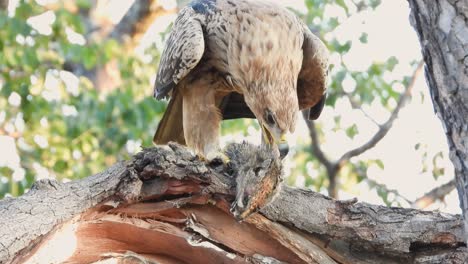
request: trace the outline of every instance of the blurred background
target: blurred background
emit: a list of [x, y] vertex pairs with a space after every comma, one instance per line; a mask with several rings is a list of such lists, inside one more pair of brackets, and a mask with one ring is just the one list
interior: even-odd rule
[[[0, 198], [26, 193], [33, 182], [40, 179], [53, 178], [64, 182], [98, 173], [119, 160], [127, 159], [144, 147], [152, 147], [152, 136], [168, 102], [152, 99], [153, 84], [164, 42], [177, 13], [188, 1], [162, 0], [138, 0], [134, 1], [102, 0], [55, 1], [51, 0], [0, 0]], [[416, 34], [410, 25], [408, 3], [402, 0], [275, 0], [299, 15], [327, 45], [331, 54], [331, 67], [326, 108], [317, 122], [305, 122], [301, 114], [295, 134], [290, 137], [293, 147], [286, 161], [287, 184], [307, 188], [342, 199], [356, 198], [370, 203], [428, 209], [459, 213], [458, 201], [453, 180], [453, 169], [449, 160], [445, 137], [440, 121], [434, 115], [430, 95], [424, 79], [419, 43]], [[222, 143], [248, 141], [260, 144], [259, 126], [254, 120], [242, 119], [222, 123]]]

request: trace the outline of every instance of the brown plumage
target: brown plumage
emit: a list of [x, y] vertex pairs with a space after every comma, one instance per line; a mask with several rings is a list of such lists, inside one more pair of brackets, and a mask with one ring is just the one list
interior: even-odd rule
[[322, 109], [325, 96], [326, 77], [328, 65], [328, 55], [325, 46], [293, 13], [272, 3], [254, 0], [195, 0], [180, 11], [161, 57], [155, 88], [155, 97], [159, 99], [171, 96], [171, 101], [161, 121], [154, 137], [155, 144], [164, 144], [170, 141], [184, 143], [209, 159], [218, 153], [219, 126], [222, 119], [240, 118], [244, 117], [256, 118], [262, 126], [265, 144], [284, 146], [284, 134], [295, 130], [297, 111], [310, 108], [309, 117], [317, 118]]

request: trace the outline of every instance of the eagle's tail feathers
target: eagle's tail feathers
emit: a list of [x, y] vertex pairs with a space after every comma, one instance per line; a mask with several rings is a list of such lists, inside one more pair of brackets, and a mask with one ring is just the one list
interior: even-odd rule
[[153, 142], [158, 145], [166, 144], [170, 141], [185, 145], [185, 140], [183, 130], [182, 102], [182, 96], [178, 93], [174, 92], [170, 100], [166, 110], [163, 116], [158, 125], [158, 127], [153, 138]]

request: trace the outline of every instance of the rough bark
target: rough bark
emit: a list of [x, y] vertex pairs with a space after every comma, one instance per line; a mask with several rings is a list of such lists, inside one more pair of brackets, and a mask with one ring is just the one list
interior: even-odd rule
[[229, 211], [229, 205], [236, 191], [231, 167], [220, 164], [206, 164], [181, 146], [172, 145], [144, 150], [127, 163], [118, 163], [104, 172], [81, 180], [68, 183], [59, 183], [52, 180], [40, 181], [24, 196], [0, 201], [0, 263], [52, 263], [71, 262], [88, 263], [112, 259], [120, 263], [138, 263], [143, 260], [161, 263], [404, 263], [463, 263], [468, 256], [462, 234], [462, 221], [460, 216], [398, 208], [390, 208], [352, 201], [338, 201], [308, 190], [291, 188], [284, 186], [276, 199], [258, 213], [241, 222], [236, 221]]
[[[426, 64], [425, 73], [428, 82], [435, 111], [442, 122], [448, 141], [450, 158], [454, 165], [456, 182], [460, 203], [464, 216], [465, 230], [468, 230], [468, 129], [468, 0], [450, 0], [428, 1], [422, 0], [409, 0], [411, 8], [411, 18], [413, 26], [417, 32], [421, 43], [423, 56]], [[465, 240], [468, 240], [468, 235], [465, 235]]]

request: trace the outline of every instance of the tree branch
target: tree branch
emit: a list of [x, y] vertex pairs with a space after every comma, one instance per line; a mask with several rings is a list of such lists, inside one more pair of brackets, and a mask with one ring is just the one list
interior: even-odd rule
[[[93, 1], [93, 7], [89, 10], [74, 10], [78, 8], [72, 5], [74, 1], [67, 1], [65, 2], [65, 8], [71, 12], [76, 12], [80, 11], [88, 28], [88, 33], [84, 36], [89, 42], [91, 33], [99, 36], [98, 39], [107, 39], [111, 38], [125, 44], [127, 50], [132, 51], [146, 31], [151, 26], [155, 19], [163, 15], [174, 13], [177, 11], [176, 9], [166, 10], [161, 6], [157, 0], [140, 0], [134, 2], [119, 23], [111, 30], [109, 22], [104, 19], [99, 20], [93, 19], [91, 14], [96, 12], [92, 10], [97, 9], [99, 2]], [[90, 70], [86, 70], [82, 64], [66, 61], [64, 65], [64, 69], [70, 71], [79, 76], [85, 76], [91, 80], [95, 85], [95, 87], [101, 90], [111, 90], [119, 86], [121, 83], [120, 77], [116, 61], [109, 61], [106, 65], [102, 65]], [[56, 4], [48, 7], [51, 8], [57, 8]], [[72, 2], [69, 6], [66, 4]], [[99, 29], [96, 33], [95, 29]]]
[[422, 209], [426, 208], [438, 200], [443, 200], [443, 198], [456, 188], [456, 184], [455, 179], [452, 179], [451, 181], [435, 188], [425, 194], [421, 197], [417, 199], [411, 204], [413, 208]]
[[362, 145], [343, 154], [338, 160], [339, 167], [353, 157], [357, 156], [374, 147], [380, 140], [384, 138], [392, 126], [398, 115], [400, 111], [405, 104], [407, 100], [410, 95], [412, 90], [415, 85], [417, 78], [421, 73], [424, 63], [422, 60], [418, 65], [410, 80], [409, 84], [405, 88], [405, 90], [400, 97], [395, 108], [391, 114], [388, 120], [383, 124], [379, 126], [379, 130], [374, 135], [371, 139]]
[[409, 0], [410, 11], [410, 21], [418, 35], [422, 50], [423, 57], [426, 64], [425, 71], [426, 80], [428, 84], [435, 113], [441, 120], [448, 143], [450, 158], [454, 166], [456, 183], [460, 204], [465, 220], [465, 240], [468, 241], [468, 162], [468, 140], [466, 140], [468, 133], [468, 84], [467, 80], [468, 76], [466, 69], [468, 62], [468, 53], [466, 35], [468, 28], [466, 22], [468, 18], [468, 1], [451, 1], [447, 0], [433, 1]]
[[162, 7], [157, 0], [142, 0], [138, 1], [135, 1], [121, 20], [114, 28], [108, 37], [115, 39], [120, 42], [124, 42], [126, 35], [130, 40], [127, 44], [127, 48], [130, 50], [135, 47], [140, 39], [151, 25], [155, 19], [164, 15], [176, 13], [178, 9], [167, 10]]
[[329, 182], [328, 187], [328, 195], [333, 198], [337, 198], [338, 195], [337, 190], [338, 183], [337, 182], [338, 164], [329, 160], [325, 155], [325, 153], [321, 150], [320, 145], [318, 140], [318, 136], [315, 124], [313, 121], [308, 120], [306, 111], [304, 111], [303, 114], [304, 119], [308, 127], [311, 139], [312, 149], [313, 153], [320, 163], [324, 165], [326, 169]]
[[379, 126], [380, 124], [371, 116], [365, 111], [362, 108], [360, 104], [353, 99], [350, 93], [346, 93], [346, 92], [342, 94], [347, 97], [352, 107], [352, 108], [357, 109], [363, 114], [371, 121], [376, 125]]
[[368, 177], [367, 172], [367, 171], [359, 167], [353, 166], [352, 165], [352, 170], [361, 177], [363, 178], [363, 180], [367, 182], [370, 188], [380, 189], [385, 191], [387, 193], [391, 193], [395, 195], [395, 197], [397, 197], [403, 200], [409, 205], [413, 202], [411, 201], [403, 195], [398, 192], [398, 190], [388, 188], [385, 184], [379, 183], [379, 182]]
[[326, 167], [332, 167], [333, 165], [331, 161], [326, 157], [324, 152], [322, 150], [319, 143], [317, 130], [314, 122], [307, 119], [307, 114], [304, 110], [303, 115], [304, 119], [309, 130], [310, 138], [311, 136], [312, 151], [315, 157]]
[[0, 10], [7, 10], [9, 1], [7, 0], [0, 0]]
[[[320, 163], [324, 165], [327, 171], [329, 181], [328, 192], [330, 196], [336, 198], [337, 196], [337, 186], [338, 186], [336, 177], [341, 167], [353, 157], [357, 156], [374, 147], [380, 140], [384, 138], [392, 126], [400, 111], [402, 109], [411, 93], [416, 81], [422, 70], [424, 62], [422, 60], [418, 65], [410, 80], [409, 84], [405, 87], [405, 91], [401, 95], [397, 103], [397, 105], [391, 114], [388, 120], [383, 124], [379, 125], [379, 129], [369, 141], [360, 146], [345, 153], [335, 162], [328, 159], [323, 151], [320, 147], [318, 140], [318, 136], [315, 124], [307, 119], [306, 113], [303, 113], [304, 119], [308, 127], [311, 139], [312, 148], [312, 152], [316, 157]], [[356, 102], [352, 101], [348, 94], [345, 94], [350, 100], [353, 107], [357, 107]], [[361, 111], [375, 123], [376, 122], [361, 109]]]
[[[234, 178], [228, 166], [204, 163], [186, 149], [177, 145], [142, 150], [129, 163], [119, 163], [104, 172], [82, 180], [64, 183], [48, 180], [38, 182], [25, 196], [0, 200], [0, 263], [29, 261], [37, 263], [65, 262], [90, 263], [110, 257], [115, 258], [124, 252], [126, 257], [160, 262], [164, 259], [171, 259], [173, 263], [179, 262], [202, 263], [259, 263], [280, 261], [291, 263], [419, 263], [432, 259], [462, 263], [468, 256], [463, 240], [460, 216], [398, 208], [390, 208], [351, 201], [337, 201], [311, 191], [284, 186], [275, 200], [261, 210], [261, 214], [255, 214], [241, 222], [237, 222], [229, 212], [229, 205], [235, 192]], [[52, 254], [55, 245], [63, 247], [63, 239], [71, 239], [66, 254]], [[236, 156], [230, 156], [231, 160], [243, 159], [242, 153]]]

